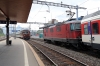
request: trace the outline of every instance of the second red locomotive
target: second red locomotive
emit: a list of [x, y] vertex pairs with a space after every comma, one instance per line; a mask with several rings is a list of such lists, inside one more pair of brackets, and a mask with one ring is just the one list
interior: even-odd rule
[[21, 33], [21, 38], [27, 40], [31, 39], [30, 38], [30, 31], [28, 30], [22, 30]]

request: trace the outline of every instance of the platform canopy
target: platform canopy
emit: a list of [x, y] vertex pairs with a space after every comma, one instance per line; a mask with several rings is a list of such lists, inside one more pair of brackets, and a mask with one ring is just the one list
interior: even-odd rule
[[[16, 21], [20, 23], [24, 23], [27, 22], [28, 16], [31, 8], [32, 2], [34, 0], [0, 0], [0, 20], [6, 20], [6, 17], [10, 18], [11, 21]], [[2, 14], [2, 12], [3, 12], [3, 13]]]

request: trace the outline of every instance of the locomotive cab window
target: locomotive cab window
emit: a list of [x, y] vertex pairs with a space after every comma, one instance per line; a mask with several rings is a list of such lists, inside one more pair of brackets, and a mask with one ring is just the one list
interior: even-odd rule
[[23, 32], [23, 34], [28, 34], [28, 32]]
[[75, 30], [80, 30], [81, 28], [81, 24], [79, 23], [75, 23]]
[[58, 32], [61, 31], [61, 27], [59, 26], [58, 25], [56, 29]]
[[50, 32], [53, 32], [53, 28], [50, 28]]
[[88, 34], [88, 24], [85, 24], [84, 27], [84, 34]]
[[98, 25], [98, 23], [94, 23], [92, 24], [92, 28], [93, 32], [92, 30], [93, 34], [99, 34], [98, 28], [99, 30]]
[[72, 22], [70, 25], [70, 30], [74, 30], [74, 26], [75, 26]]

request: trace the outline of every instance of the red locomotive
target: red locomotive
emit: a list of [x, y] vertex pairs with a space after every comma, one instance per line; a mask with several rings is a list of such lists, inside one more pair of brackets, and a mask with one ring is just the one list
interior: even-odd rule
[[44, 28], [43, 33], [44, 31], [44, 41], [51, 41], [56, 43], [60, 42], [60, 45], [62, 43], [66, 45], [69, 44], [73, 45], [74, 47], [79, 48], [79, 46], [82, 46], [80, 45], [81, 41], [81, 20], [71, 20], [73, 21], [69, 20], [71, 21], [61, 22], [63, 23], [60, 22], [54, 25], [45, 27]]
[[30, 38], [30, 31], [28, 30], [22, 30], [21, 33], [21, 38], [27, 40], [31, 39]]

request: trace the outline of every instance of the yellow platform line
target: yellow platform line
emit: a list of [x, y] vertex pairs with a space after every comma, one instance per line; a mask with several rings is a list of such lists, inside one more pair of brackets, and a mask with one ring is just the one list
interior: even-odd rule
[[40, 59], [38, 55], [32, 47], [25, 41], [23, 41], [27, 43], [35, 57], [39, 65], [40, 66], [45, 66], [41, 59]]

